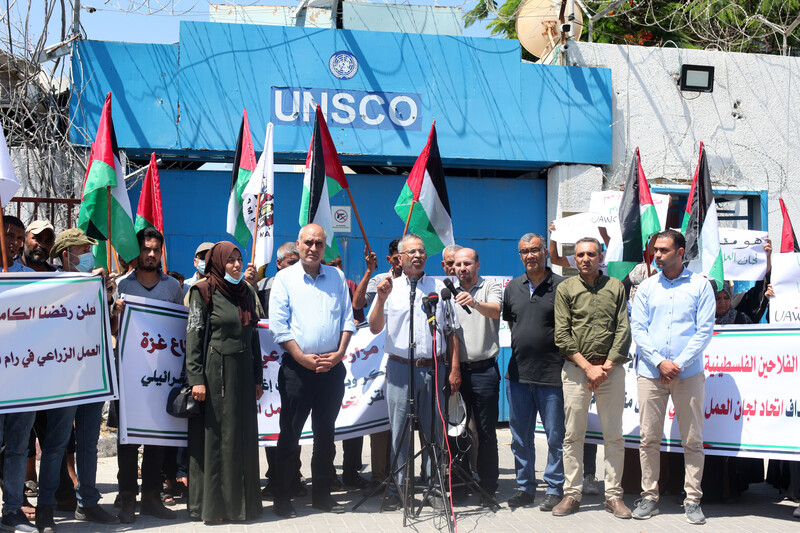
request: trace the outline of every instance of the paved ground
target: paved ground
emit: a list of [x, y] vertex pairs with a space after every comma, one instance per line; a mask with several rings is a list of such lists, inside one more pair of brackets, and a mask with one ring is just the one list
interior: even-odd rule
[[[505, 503], [515, 489], [512, 455], [510, 449], [510, 432], [503, 428], [499, 434], [501, 475], [498, 499], [503, 506], [499, 512], [493, 513], [478, 506], [478, 496], [472, 496], [462, 505], [456, 507], [457, 530], [462, 533], [490, 531], [496, 532], [519, 531], [595, 531], [652, 532], [697, 531], [800, 532], [800, 520], [791, 517], [796, 504], [780, 499], [775, 489], [763, 483], [751, 487], [736, 504], [703, 506], [709, 522], [704, 526], [691, 526], [685, 520], [682, 509], [674, 499], [662, 500], [661, 515], [646, 521], [622, 521], [603, 511], [603, 496], [585, 497], [580, 512], [568, 517], [556, 518], [533, 507], [511, 511]], [[310, 506], [310, 496], [295, 501], [298, 517], [291, 520], [280, 520], [273, 514], [271, 501], [265, 500], [264, 513], [260, 520], [250, 523], [209, 526], [189, 521], [183, 504], [179, 502], [180, 516], [176, 522], [161, 521], [148, 517], [138, 517], [134, 525], [103, 526], [77, 522], [67, 513], [56, 513], [57, 531], [61, 533], [72, 532], [136, 531], [157, 532], [225, 532], [238, 533], [268, 531], [300, 531], [304, 533], [336, 531], [342, 532], [415, 531], [423, 532], [448, 529], [446, 523], [428, 507], [407, 529], [403, 529], [401, 511], [378, 513], [380, 498], [370, 500], [355, 512], [349, 511], [360, 498], [360, 493], [355, 491], [336, 494], [336, 498], [345, 504], [349, 512], [339, 515], [321, 513]], [[98, 484], [103, 497], [102, 503], [107, 510], [114, 511], [112, 503], [116, 495], [116, 457], [99, 459]], [[546, 454], [546, 442], [537, 438], [537, 473], [541, 472]], [[310, 462], [310, 447], [304, 447], [303, 473], [307, 475]], [[631, 509], [637, 495], [629, 494], [624, 499]], [[369, 460], [369, 439], [365, 439], [364, 459]], [[598, 470], [602, 470], [602, 446], [598, 458]], [[262, 454], [262, 473], [267, 469]], [[543, 499], [543, 492], [538, 492], [537, 500]], [[336, 458], [341, 462], [340, 446]]]

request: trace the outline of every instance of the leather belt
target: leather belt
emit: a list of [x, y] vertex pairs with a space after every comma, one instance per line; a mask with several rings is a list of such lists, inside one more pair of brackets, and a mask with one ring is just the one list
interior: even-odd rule
[[589, 359], [587, 360], [591, 365], [596, 366], [601, 366], [606, 362], [607, 358], [608, 357], [601, 357], [603, 358]]
[[[425, 367], [432, 366], [434, 359], [428, 358], [414, 358], [414, 366], [419, 367]], [[405, 358], [393, 355], [394, 354], [388, 354], [388, 358], [393, 361], [403, 364], [408, 364], [409, 360]], [[434, 360], [441, 362], [444, 360], [443, 357], [438, 357]]]
[[490, 358], [478, 361], [468, 361], [460, 363], [460, 367], [462, 371], [475, 371], [487, 368], [495, 364], [496, 358]]

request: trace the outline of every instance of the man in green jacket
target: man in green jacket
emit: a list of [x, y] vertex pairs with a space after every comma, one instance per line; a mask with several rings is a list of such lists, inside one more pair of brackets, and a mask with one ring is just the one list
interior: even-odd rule
[[555, 341], [562, 355], [566, 358], [562, 371], [566, 432], [563, 447], [565, 479], [562, 501], [551, 510], [555, 516], [566, 516], [578, 510], [581, 500], [583, 476], [583, 448], [589, 409], [593, 393], [604, 440], [605, 472], [605, 508], [619, 518], [631, 518], [631, 512], [622, 500], [622, 479], [624, 455], [624, 440], [622, 434], [622, 418], [625, 395], [625, 370], [622, 365], [627, 362], [631, 339], [624, 286], [620, 281], [602, 274], [599, 269], [602, 256], [602, 246], [595, 238], [583, 238], [576, 243], [575, 254], [579, 275], [564, 281], [557, 287], [554, 306], [555, 320]]

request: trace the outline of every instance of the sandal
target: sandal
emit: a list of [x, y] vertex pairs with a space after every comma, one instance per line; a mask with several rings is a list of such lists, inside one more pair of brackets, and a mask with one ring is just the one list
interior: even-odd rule
[[27, 480], [24, 485], [25, 487], [24, 491], [24, 495], [34, 497], [38, 496], [38, 482], [31, 480]]

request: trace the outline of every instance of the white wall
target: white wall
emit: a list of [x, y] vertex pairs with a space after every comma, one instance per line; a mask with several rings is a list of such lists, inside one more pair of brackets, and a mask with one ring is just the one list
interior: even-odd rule
[[[625, 180], [633, 151], [639, 146], [644, 170], [651, 185], [690, 185], [697, 162], [699, 143], [704, 142], [715, 188], [732, 189], [767, 190], [769, 194], [769, 230], [773, 237], [779, 237], [782, 221], [777, 197], [783, 197], [795, 226], [800, 226], [800, 85], [800, 58], [679, 49], [580, 43], [569, 45], [569, 63], [573, 65], [610, 68], [612, 73], [613, 105], [613, 164], [603, 168], [605, 189], [617, 189]], [[715, 66], [714, 93], [680, 92], [674, 78], [683, 63]]]

